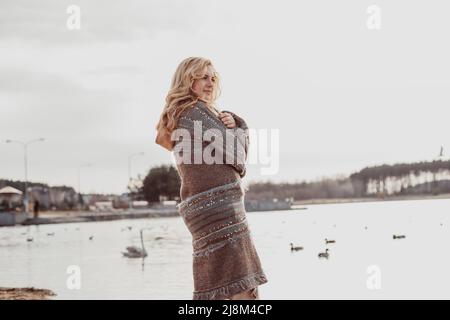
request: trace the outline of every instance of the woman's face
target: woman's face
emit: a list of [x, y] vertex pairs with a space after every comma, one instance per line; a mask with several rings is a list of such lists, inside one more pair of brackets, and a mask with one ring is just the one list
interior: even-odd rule
[[216, 70], [211, 66], [205, 67], [204, 76], [199, 79], [195, 79], [192, 88], [195, 95], [201, 99], [211, 103], [213, 97], [214, 91], [214, 84], [217, 79], [214, 75]]

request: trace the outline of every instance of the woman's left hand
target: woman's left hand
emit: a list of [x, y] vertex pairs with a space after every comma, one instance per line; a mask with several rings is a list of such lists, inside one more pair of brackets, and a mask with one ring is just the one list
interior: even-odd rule
[[220, 120], [229, 128], [234, 128], [236, 127], [236, 123], [232, 115], [226, 112], [221, 112], [219, 115]]

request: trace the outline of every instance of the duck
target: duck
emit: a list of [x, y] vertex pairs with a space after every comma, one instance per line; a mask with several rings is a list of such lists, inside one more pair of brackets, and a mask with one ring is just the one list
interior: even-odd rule
[[393, 239], [395, 240], [396, 239], [404, 239], [407, 237], [404, 235], [393, 235]]
[[299, 246], [294, 246], [293, 243], [290, 243], [291, 251], [298, 251], [303, 250], [303, 247]]
[[328, 244], [333, 244], [337, 242], [335, 240], [331, 240], [325, 239], [325, 243]]
[[318, 254], [319, 259], [320, 258], [323, 258], [328, 259], [329, 257], [329, 249], [327, 248], [325, 252], [322, 252]]

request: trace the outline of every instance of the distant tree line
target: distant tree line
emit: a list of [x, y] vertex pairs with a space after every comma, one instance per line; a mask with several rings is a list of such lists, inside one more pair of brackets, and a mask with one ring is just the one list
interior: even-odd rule
[[[440, 161], [409, 163], [403, 163], [392, 165], [384, 165], [371, 167], [367, 167], [356, 173], [349, 176], [355, 189], [355, 196], [369, 196], [370, 194], [381, 195], [387, 195], [391, 194], [388, 190], [390, 186], [395, 185], [399, 186], [398, 190], [392, 194], [401, 195], [417, 194], [417, 190], [422, 190], [422, 194], [436, 194], [448, 193], [450, 192], [445, 181], [450, 181], [450, 161]], [[373, 190], [369, 190], [371, 186]]]
[[390, 165], [384, 165], [367, 167], [358, 172], [352, 174], [348, 177], [343, 177], [334, 179], [326, 178], [316, 182], [284, 183], [259, 182], [250, 184], [246, 197], [251, 200], [276, 198], [281, 199], [292, 197], [296, 200], [302, 200], [335, 198], [384, 197], [402, 195], [434, 195], [450, 193], [450, 161], [435, 161], [431, 162], [405, 163]]
[[171, 165], [162, 165], [151, 168], [145, 177], [143, 181], [142, 186], [139, 191], [143, 196], [149, 203], [156, 202], [163, 200], [178, 200], [180, 195], [180, 191], [181, 183], [177, 169]]
[[[335, 178], [325, 178], [318, 181], [293, 183], [255, 182], [249, 184], [249, 189], [246, 194], [246, 200], [281, 199], [291, 198], [298, 200], [337, 198], [382, 197], [401, 195], [434, 195], [450, 193], [450, 161], [441, 161], [405, 163], [367, 167], [349, 176], [342, 176]], [[150, 169], [144, 178], [140, 177], [140, 181], [128, 186], [134, 200], [145, 200], [151, 203], [166, 200], [179, 200], [181, 183], [177, 169], [172, 165], [160, 165]], [[34, 191], [41, 190], [53, 195], [43, 205], [45, 206], [68, 209], [75, 207], [79, 200], [74, 189], [70, 187], [50, 187], [46, 184], [36, 183], [28, 183]], [[25, 185], [23, 181], [0, 180], [0, 188], [8, 185], [24, 192]]]

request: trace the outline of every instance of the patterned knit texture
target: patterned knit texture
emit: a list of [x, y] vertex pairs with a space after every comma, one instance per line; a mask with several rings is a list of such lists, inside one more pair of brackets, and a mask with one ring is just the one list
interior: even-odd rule
[[[236, 128], [231, 130], [225, 126], [217, 116], [202, 102], [198, 102], [191, 108], [184, 111], [180, 116], [177, 127], [188, 131], [192, 138], [187, 141], [177, 142], [173, 152], [177, 159], [177, 143], [188, 143], [192, 154], [196, 150], [194, 132], [195, 122], [201, 121], [202, 130], [217, 129], [226, 139], [232, 137], [236, 143], [232, 149], [225, 148], [219, 158], [232, 155], [236, 161], [210, 164], [206, 163], [194, 163], [194, 154], [186, 155], [191, 157], [191, 165], [177, 160], [177, 167], [181, 180], [180, 196], [182, 201], [178, 206], [179, 211], [187, 227], [192, 235], [193, 257], [194, 300], [211, 300], [228, 299], [232, 296], [255, 288], [267, 282], [260, 260], [252, 240], [252, 236], [247, 222], [244, 201], [245, 192], [241, 183], [241, 179], [246, 173], [245, 163], [239, 162], [238, 158], [246, 160], [249, 146], [248, 126], [244, 120], [233, 112], [225, 111], [232, 115], [236, 123]], [[202, 140], [199, 144], [202, 152], [210, 143]]]
[[192, 235], [194, 287], [193, 300], [212, 300], [227, 299], [234, 295], [254, 288], [268, 281], [262, 268], [261, 263], [252, 240], [252, 236], [247, 222], [244, 204], [244, 192], [239, 180], [225, 185], [218, 186], [207, 191], [191, 196], [183, 201], [178, 205], [179, 211], [187, 227]]

